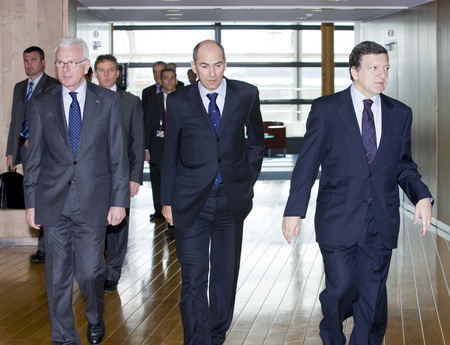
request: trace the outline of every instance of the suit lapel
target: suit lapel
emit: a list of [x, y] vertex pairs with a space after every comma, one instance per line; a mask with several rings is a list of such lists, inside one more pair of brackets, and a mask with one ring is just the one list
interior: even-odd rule
[[389, 143], [392, 136], [392, 129], [394, 125], [393, 121], [395, 115], [392, 109], [392, 105], [387, 98], [381, 93], [381, 105], [382, 111], [381, 109], [382, 123], [382, 134], [380, 142], [375, 159], [372, 164], [373, 168], [376, 164], [378, 159], [377, 159], [380, 155], [382, 156], [386, 150], [389, 150]]
[[186, 106], [190, 107], [193, 113], [198, 113], [198, 109], [203, 109], [202, 114], [200, 117], [201, 121], [215, 133], [215, 131], [208, 114], [205, 108], [202, 100], [200, 94], [197, 84], [193, 84], [188, 93], [189, 99]]
[[367, 159], [366, 158], [361, 136], [360, 128], [359, 128], [350, 92], [350, 88], [349, 88], [342, 92], [341, 99], [341, 105], [336, 109], [341, 119], [344, 123], [347, 130], [348, 134], [355, 146], [359, 154], [363, 161], [367, 163]]
[[231, 119], [231, 115], [232, 115], [236, 107], [239, 102], [239, 93], [235, 85], [233, 82], [227, 79], [226, 82], [227, 82], [227, 86], [226, 97], [220, 126], [219, 131], [220, 133], [224, 127], [225, 129], [228, 123]]
[[64, 107], [63, 102], [62, 89], [61, 85], [55, 88], [50, 91], [52, 96], [51, 103], [55, 105], [47, 108], [51, 112], [55, 122], [60, 131], [62, 137], [67, 147], [67, 152], [72, 155], [72, 151], [68, 134], [68, 130]]
[[87, 83], [85, 104], [84, 107], [82, 122], [82, 127], [80, 135], [79, 142], [77, 150], [77, 153], [81, 151], [83, 147], [83, 143], [89, 142], [87, 140], [88, 134], [93, 125], [95, 117], [100, 111], [99, 107], [101, 103], [101, 99], [98, 96], [90, 87], [90, 83]]

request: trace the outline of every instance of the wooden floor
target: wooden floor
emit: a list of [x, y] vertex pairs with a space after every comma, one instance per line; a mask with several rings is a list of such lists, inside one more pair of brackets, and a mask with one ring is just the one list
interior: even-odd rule
[[[285, 242], [280, 229], [282, 214], [289, 187], [288, 180], [259, 180], [255, 187], [254, 209], [245, 222], [244, 243], [234, 319], [225, 345], [321, 345], [317, 327], [322, 317], [318, 296], [324, 285], [324, 277], [320, 252], [314, 238], [313, 225], [314, 202], [311, 203], [308, 215], [303, 224], [300, 237], [290, 245]], [[106, 307], [104, 315], [107, 331], [104, 344], [182, 344], [182, 330], [178, 305], [180, 290], [180, 275], [174, 241], [167, 241], [164, 236], [165, 223], [149, 223], [148, 217], [152, 207], [150, 184], [146, 183], [132, 203], [130, 235], [128, 252], [117, 293], [105, 294]], [[385, 345], [433, 345], [450, 344], [450, 242], [430, 231], [425, 238], [420, 237], [418, 226], [412, 226], [412, 214], [403, 210], [399, 247], [394, 251], [388, 283], [389, 303], [389, 321], [385, 341]], [[35, 252], [36, 246], [2, 246], [0, 250], [0, 345], [27, 344], [50, 344], [50, 338], [45, 285], [44, 264], [29, 264], [29, 255]], [[85, 333], [87, 324], [84, 314], [84, 299], [74, 284], [73, 303], [76, 322], [83, 344], [87, 344]], [[346, 335], [351, 333], [352, 321], [348, 320], [345, 325]], [[315, 188], [311, 200], [315, 200]]]

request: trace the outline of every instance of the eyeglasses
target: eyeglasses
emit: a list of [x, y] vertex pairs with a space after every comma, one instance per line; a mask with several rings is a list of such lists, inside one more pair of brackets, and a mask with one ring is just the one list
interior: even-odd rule
[[81, 63], [87, 60], [88, 59], [84, 59], [84, 60], [77, 62], [73, 61], [65, 62], [57, 60], [58, 61], [54, 61], [55, 65], [58, 69], [60, 69], [64, 68], [65, 65], [67, 65], [69, 69], [75, 69], [79, 63]]

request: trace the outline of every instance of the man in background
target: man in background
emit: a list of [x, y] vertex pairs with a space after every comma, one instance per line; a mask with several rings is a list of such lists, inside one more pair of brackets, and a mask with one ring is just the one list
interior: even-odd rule
[[194, 84], [197, 80], [197, 74], [191, 69], [190, 68], [187, 72], [188, 79], [190, 83], [190, 84]]
[[155, 84], [152, 85], [144, 89], [143, 88], [142, 95], [142, 99], [141, 97], [143, 109], [147, 109], [147, 103], [150, 99], [150, 98], [159, 93], [162, 91], [161, 81], [160, 78], [160, 74], [163, 69], [168, 68], [167, 63], [166, 63], [162, 61], [158, 61], [154, 63], [152, 67], [154, 80], [155, 80]]
[[[154, 208], [155, 212], [151, 218], [155, 219], [162, 218], [161, 193], [161, 171], [163, 160], [164, 143], [167, 130], [167, 122], [166, 99], [169, 94], [176, 90], [177, 80], [176, 74], [174, 70], [168, 68], [161, 71], [161, 83], [164, 91], [149, 99], [148, 107], [145, 111], [145, 136], [146, 140], [145, 153], [145, 160], [150, 164], [150, 177], [152, 188]], [[165, 234], [167, 239], [174, 239], [174, 234], [173, 226], [169, 224]]]
[[[176, 73], [177, 68], [177, 64], [173, 62], [171, 62], [167, 64], [169, 69], [173, 69], [175, 72]], [[177, 78], [176, 90], [177, 89], [184, 87], [185, 85], [181, 80], [180, 82]]]
[[86, 81], [85, 77], [90, 65], [89, 50], [85, 41], [72, 37], [63, 37], [55, 49], [55, 61], [58, 79], [62, 85], [41, 94], [33, 99], [29, 129], [29, 145], [24, 177], [24, 189], [27, 221], [32, 228], [44, 227], [46, 247], [46, 283], [52, 340], [53, 344], [82, 344], [75, 326], [72, 305], [73, 279], [77, 281], [82, 295], [86, 297], [87, 339], [90, 344], [101, 344], [105, 334], [105, 326], [103, 318], [104, 302], [103, 287], [106, 275], [106, 267], [104, 255], [106, 230], [107, 225], [117, 226], [125, 217], [125, 209], [130, 203], [129, 171], [125, 128], [122, 113], [122, 103], [120, 95]]
[[[24, 66], [25, 72], [28, 78], [16, 84], [14, 88], [12, 109], [11, 110], [11, 119], [7, 143], [6, 154], [7, 158], [6, 163], [7, 170], [15, 170], [17, 165], [21, 163], [24, 170], [26, 163], [26, 154], [28, 146], [28, 125], [27, 116], [30, 116], [29, 105], [34, 96], [41, 93], [46, 90], [58, 85], [58, 80], [49, 76], [44, 72], [46, 63], [44, 51], [40, 47], [32, 46], [24, 50], [23, 55]], [[45, 263], [45, 248], [44, 233], [41, 228], [39, 231], [38, 246], [36, 254], [30, 256], [30, 261], [37, 263]]]
[[[141, 102], [139, 98], [117, 87], [117, 80], [119, 76], [119, 65], [116, 58], [112, 55], [101, 55], [97, 57], [94, 66], [95, 74], [100, 86], [118, 93], [122, 100], [124, 121], [127, 138], [127, 147], [130, 177], [130, 199], [138, 194], [143, 177], [144, 147], [144, 127], [143, 112]], [[127, 214], [123, 221], [117, 226], [108, 226], [106, 236], [106, 247], [108, 255], [107, 271], [106, 280], [104, 286], [104, 291], [109, 292], [116, 291], [127, 249], [129, 229], [129, 208], [126, 209]]]

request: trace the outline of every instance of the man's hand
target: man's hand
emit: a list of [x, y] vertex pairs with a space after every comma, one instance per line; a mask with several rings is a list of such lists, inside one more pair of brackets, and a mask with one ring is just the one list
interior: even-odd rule
[[7, 155], [6, 165], [6, 169], [9, 170], [15, 170], [16, 168], [16, 166], [12, 166], [12, 155]]
[[150, 152], [147, 150], [145, 150], [145, 161], [148, 163], [150, 163]]
[[29, 139], [27, 138], [24, 143], [23, 146], [27, 149], [28, 149]]
[[295, 236], [298, 237], [299, 235], [301, 219], [300, 217], [283, 217], [282, 227], [282, 231], [285, 238], [290, 245], [292, 238], [295, 232]]
[[39, 230], [41, 226], [42, 225], [35, 224], [35, 208], [28, 208], [30, 209], [26, 209], [26, 216], [28, 223], [30, 227]]
[[110, 225], [115, 226], [121, 223], [123, 219], [124, 219], [126, 215], [125, 208], [123, 207], [116, 207], [112, 206], [109, 211], [108, 214], [107, 218], [109, 226]]
[[173, 226], [174, 225], [173, 222], [171, 206], [162, 206], [162, 213], [166, 220], [169, 224], [169, 225]]
[[130, 181], [130, 198], [131, 198], [138, 194], [140, 186], [140, 184], [132, 181]]
[[424, 236], [429, 228], [431, 223], [432, 211], [432, 207], [431, 203], [430, 198], [424, 198], [420, 200], [419, 201], [415, 207], [415, 212], [413, 222], [414, 225], [418, 224], [419, 218], [422, 218], [422, 226], [420, 230], [421, 230], [422, 236]]

